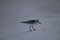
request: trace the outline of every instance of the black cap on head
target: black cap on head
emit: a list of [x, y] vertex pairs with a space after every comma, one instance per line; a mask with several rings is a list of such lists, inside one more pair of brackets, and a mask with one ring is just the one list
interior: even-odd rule
[[39, 22], [38, 18], [36, 21]]

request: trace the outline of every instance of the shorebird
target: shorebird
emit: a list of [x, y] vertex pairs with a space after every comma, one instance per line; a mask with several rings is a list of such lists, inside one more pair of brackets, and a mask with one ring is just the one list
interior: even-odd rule
[[[27, 20], [29, 21], [20, 22], [22, 23], [31, 24], [29, 27], [29, 31], [36, 30], [33, 26], [33, 25], [39, 23], [40, 24], [42, 23], [38, 21], [40, 20]], [[32, 29], [31, 30], [31, 28], [32, 28]]]

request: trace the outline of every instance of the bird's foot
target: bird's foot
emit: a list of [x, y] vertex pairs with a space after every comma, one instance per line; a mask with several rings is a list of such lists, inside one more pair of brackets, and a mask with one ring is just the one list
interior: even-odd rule
[[33, 31], [36, 31], [38, 29], [33, 29]]
[[33, 30], [28, 30], [31, 31]]

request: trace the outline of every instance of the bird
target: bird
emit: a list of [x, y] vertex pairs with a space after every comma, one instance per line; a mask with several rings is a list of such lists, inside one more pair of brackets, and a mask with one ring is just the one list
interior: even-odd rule
[[33, 26], [33, 25], [38, 23], [41, 24], [43, 23], [39, 22], [39, 20], [38, 19], [34, 20], [36, 19], [31, 19], [33, 20], [24, 21], [20, 23], [31, 24], [29, 27], [29, 31], [36, 30]]

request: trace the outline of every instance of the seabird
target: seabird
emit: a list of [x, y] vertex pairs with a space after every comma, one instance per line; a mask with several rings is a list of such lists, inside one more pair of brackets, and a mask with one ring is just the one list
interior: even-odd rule
[[[39, 20], [35, 20], [34, 18], [33, 20], [28, 20], [28, 21], [25, 21], [20, 23], [32, 24], [29, 26], [29, 31], [32, 31], [32, 29], [34, 30], [36, 30], [36, 29], [34, 29], [33, 25], [38, 23], [41, 24], [41, 22], [39, 22]], [[31, 28], [33, 28], [31, 29]]]

